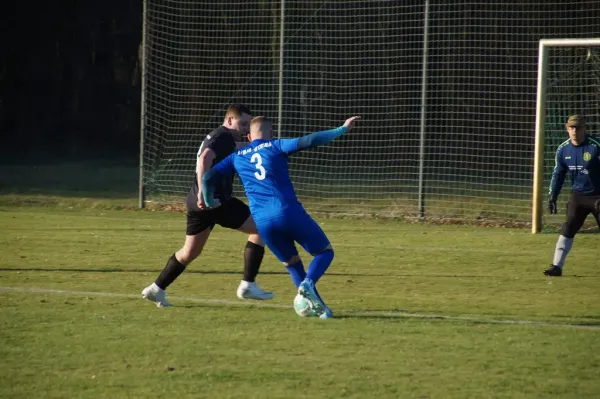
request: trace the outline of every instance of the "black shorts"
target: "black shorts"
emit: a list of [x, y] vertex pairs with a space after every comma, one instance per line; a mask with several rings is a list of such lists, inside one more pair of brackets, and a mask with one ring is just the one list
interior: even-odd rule
[[598, 213], [598, 207], [600, 203], [600, 195], [586, 195], [581, 192], [573, 192], [567, 204], [567, 218], [561, 229], [561, 234], [568, 238], [572, 238], [580, 230], [589, 214], [594, 214], [595, 217]]
[[216, 223], [224, 228], [236, 229], [241, 227], [251, 214], [248, 206], [239, 199], [233, 197], [216, 208], [202, 211], [192, 211], [188, 210], [187, 215], [187, 224], [186, 235], [196, 235], [208, 228], [212, 229]]

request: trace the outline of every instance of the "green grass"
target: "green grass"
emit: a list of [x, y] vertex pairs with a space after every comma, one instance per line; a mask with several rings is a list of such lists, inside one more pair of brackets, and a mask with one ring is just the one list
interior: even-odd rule
[[417, 224], [399, 221], [318, 219], [336, 249], [336, 258], [327, 275], [319, 283], [320, 291], [338, 318], [326, 321], [298, 318], [290, 306], [295, 292], [286, 271], [267, 253], [259, 278], [260, 284], [278, 295], [273, 301], [249, 304], [237, 300], [234, 293], [241, 276], [241, 259], [245, 239], [241, 233], [216, 228], [204, 253], [168, 291], [176, 307], [161, 310], [138, 297], [142, 288], [154, 280], [170, 254], [182, 244], [185, 218], [181, 212], [133, 211], [135, 200], [8, 195], [0, 196], [0, 293], [0, 398], [202, 398], [600, 398], [600, 277], [597, 234], [578, 235], [563, 278], [547, 279], [540, 273], [551, 261], [556, 235], [532, 235], [524, 229]]

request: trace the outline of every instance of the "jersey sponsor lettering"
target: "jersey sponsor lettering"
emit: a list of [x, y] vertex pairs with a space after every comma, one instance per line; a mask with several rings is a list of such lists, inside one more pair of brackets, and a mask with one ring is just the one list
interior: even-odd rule
[[249, 147], [242, 149], [237, 152], [237, 156], [238, 155], [242, 156], [252, 152], [256, 152], [259, 151], [264, 148], [268, 148], [272, 147], [272, 143], [271, 142], [267, 142], [267, 143], [260, 144], [260, 145], [254, 148]]

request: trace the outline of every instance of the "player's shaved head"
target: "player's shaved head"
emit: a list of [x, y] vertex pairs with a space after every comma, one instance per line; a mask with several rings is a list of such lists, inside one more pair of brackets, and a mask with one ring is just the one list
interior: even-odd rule
[[250, 140], [261, 139], [271, 139], [272, 137], [273, 124], [271, 120], [263, 116], [257, 116], [251, 120], [250, 125]]

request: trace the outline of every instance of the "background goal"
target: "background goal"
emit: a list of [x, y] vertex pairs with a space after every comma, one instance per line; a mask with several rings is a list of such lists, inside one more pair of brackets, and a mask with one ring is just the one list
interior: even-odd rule
[[[532, 217], [532, 233], [540, 232], [544, 227], [552, 229], [564, 222], [564, 212], [560, 212], [556, 215], [550, 215], [544, 212], [545, 201], [548, 197], [551, 176], [555, 163], [555, 155], [557, 147], [568, 138], [565, 128], [566, 116], [577, 113], [584, 114], [588, 121], [588, 130], [593, 134], [600, 131], [600, 38], [595, 39], [551, 39], [541, 40], [539, 46], [538, 90], [536, 124], [536, 146], [533, 200], [534, 205]], [[570, 183], [567, 178], [561, 192], [559, 208], [565, 212]], [[587, 225], [596, 227], [595, 221], [590, 215]]]
[[[294, 137], [341, 124], [348, 115], [359, 114], [363, 117], [357, 129], [332, 146], [294, 155], [290, 166], [299, 197], [311, 212], [326, 215], [413, 218], [435, 220], [527, 225], [531, 224], [538, 48], [539, 39], [600, 37], [600, 4], [596, 1], [539, 2], [427, 1], [239, 1], [146, 0], [144, 13], [142, 143], [141, 202], [181, 203], [193, 179], [196, 150], [206, 134], [220, 124], [227, 104], [245, 102], [256, 112], [277, 119], [281, 137]], [[556, 56], [563, 85], [576, 93], [579, 83], [591, 87], [598, 60], [577, 49], [562, 49], [564, 56]], [[557, 100], [566, 111], [584, 104], [592, 115], [594, 104], [575, 95]], [[567, 116], [553, 107], [548, 120], [549, 124]], [[548, 129], [549, 149], [562, 133]]]

